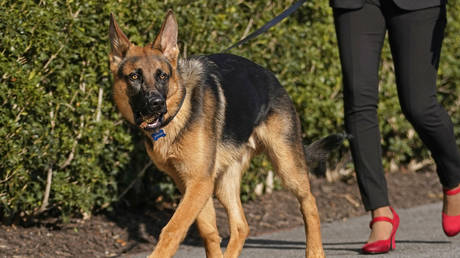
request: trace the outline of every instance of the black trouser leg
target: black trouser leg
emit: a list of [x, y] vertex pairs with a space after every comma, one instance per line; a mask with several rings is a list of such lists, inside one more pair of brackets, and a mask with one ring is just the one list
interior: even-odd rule
[[398, 91], [401, 107], [404, 114], [414, 127], [420, 137], [431, 152], [432, 156], [436, 163], [438, 175], [443, 186], [451, 189], [460, 183], [460, 153], [455, 140], [452, 123], [447, 113], [437, 100], [436, 92], [437, 92], [436, 84], [437, 70], [446, 21], [445, 6], [408, 12], [383, 4], [382, 9], [388, 9], [387, 21], [391, 48], [394, 61]]
[[380, 134], [377, 115], [378, 95], [378, 74], [381, 50], [386, 30], [385, 19], [379, 7], [366, 3], [363, 8], [358, 10], [348, 10], [334, 9], [334, 16], [342, 69], [344, 90], [345, 124], [347, 133], [351, 135], [350, 146], [362, 199], [366, 210], [372, 210], [389, 204], [386, 183], [383, 171], [381, 157]]

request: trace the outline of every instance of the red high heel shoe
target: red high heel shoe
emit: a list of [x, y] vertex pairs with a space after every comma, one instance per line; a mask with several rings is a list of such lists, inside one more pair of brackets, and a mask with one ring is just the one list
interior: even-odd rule
[[[442, 223], [443, 229], [446, 235], [450, 237], [452, 237], [456, 235], [460, 232], [460, 215], [452, 216], [450, 216], [442, 212]], [[455, 195], [459, 193], [460, 193], [460, 187], [458, 187], [458, 188], [450, 190], [445, 189], [444, 192], [445, 195]]]
[[385, 240], [380, 240], [370, 243], [365, 244], [362, 248], [362, 252], [364, 253], [371, 254], [375, 254], [386, 253], [396, 248], [395, 241], [395, 235], [399, 225], [400, 220], [398, 215], [391, 206], [390, 208], [391, 210], [393, 215], [393, 219], [391, 219], [387, 217], [376, 217], [371, 221], [370, 226], [372, 229], [372, 225], [376, 222], [381, 221], [386, 221], [391, 223], [393, 227], [392, 232], [389, 239]]

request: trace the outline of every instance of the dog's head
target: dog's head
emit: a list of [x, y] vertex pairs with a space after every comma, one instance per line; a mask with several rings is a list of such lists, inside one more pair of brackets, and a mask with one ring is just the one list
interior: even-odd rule
[[111, 52], [109, 56], [110, 62], [110, 69], [114, 77], [113, 93], [115, 102], [122, 115], [130, 122], [147, 131], [154, 131], [161, 127], [174, 110], [180, 101], [182, 93], [180, 89], [180, 85], [178, 75], [176, 71], [179, 51], [177, 44], [178, 26], [173, 13], [169, 10], [159, 33], [154, 42], [143, 47], [137, 46], [131, 43], [127, 36], [121, 31], [112, 14], [110, 18], [109, 37], [111, 45]]

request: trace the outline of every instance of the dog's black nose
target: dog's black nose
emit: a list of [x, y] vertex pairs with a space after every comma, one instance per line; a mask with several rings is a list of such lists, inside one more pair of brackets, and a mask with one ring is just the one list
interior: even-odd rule
[[156, 113], [164, 113], [166, 110], [165, 100], [162, 96], [154, 95], [153, 96], [149, 96], [148, 100], [149, 106], [150, 111]]
[[154, 106], [163, 106], [165, 103], [164, 99], [161, 97], [157, 97], [159, 98], [155, 98], [151, 100], [151, 104]]

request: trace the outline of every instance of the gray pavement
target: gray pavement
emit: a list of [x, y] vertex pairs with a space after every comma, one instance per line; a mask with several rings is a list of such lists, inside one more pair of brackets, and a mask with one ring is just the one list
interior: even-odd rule
[[[441, 226], [441, 203], [437, 203], [408, 209], [396, 209], [401, 220], [399, 229], [396, 236], [396, 250], [384, 255], [371, 255], [372, 258], [384, 257], [433, 258], [460, 258], [460, 235], [451, 239], [444, 235]], [[364, 257], [369, 256], [360, 254], [359, 250], [369, 233], [369, 215], [346, 220], [322, 224], [323, 244], [327, 257]], [[294, 229], [265, 234], [247, 239], [245, 246], [240, 257], [245, 258], [272, 258], [305, 257], [305, 239], [303, 226]], [[174, 258], [186, 258], [205, 257], [204, 247], [182, 245]], [[144, 257], [149, 254], [144, 253], [136, 255], [128, 256], [133, 258]]]

